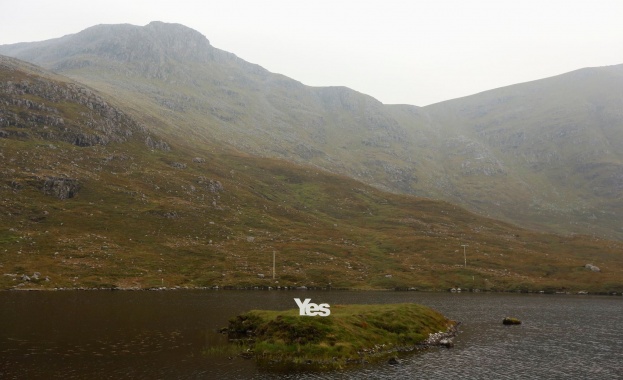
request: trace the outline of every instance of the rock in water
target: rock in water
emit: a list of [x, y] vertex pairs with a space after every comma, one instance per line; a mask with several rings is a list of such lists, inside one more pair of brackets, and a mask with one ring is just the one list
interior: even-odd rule
[[454, 343], [452, 339], [444, 338], [439, 341], [439, 345], [448, 348], [450, 348], [454, 347]]
[[521, 324], [521, 321], [515, 318], [507, 317], [503, 319], [502, 323], [505, 325], [517, 325]]

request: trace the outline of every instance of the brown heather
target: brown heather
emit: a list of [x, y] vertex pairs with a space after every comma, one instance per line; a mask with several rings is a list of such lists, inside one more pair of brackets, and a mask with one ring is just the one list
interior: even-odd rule
[[[219, 142], [176, 131], [163, 135], [152, 131], [164, 128], [162, 119], [151, 116], [163, 110], [116, 105], [119, 100], [21, 62], [2, 58], [0, 70], [0, 242], [0, 288], [5, 289], [198, 287], [259, 287], [296, 286], [371, 289], [416, 288], [422, 290], [444, 290], [453, 287], [514, 291], [558, 291], [623, 292], [623, 261], [620, 242], [579, 235], [567, 236], [533, 231], [474, 214], [447, 202], [385, 192], [353, 179], [310, 166], [244, 154]], [[276, 281], [272, 281], [272, 252], [276, 252]], [[585, 269], [587, 262], [601, 268], [600, 272]], [[467, 244], [467, 267], [463, 259], [462, 244]]]

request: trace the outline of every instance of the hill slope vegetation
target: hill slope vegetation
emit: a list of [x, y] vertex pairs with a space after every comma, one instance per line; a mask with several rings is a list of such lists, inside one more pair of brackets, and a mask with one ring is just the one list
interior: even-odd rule
[[552, 78], [498, 89], [425, 107], [402, 105], [384, 105], [371, 97], [343, 87], [314, 88], [273, 73], [214, 47], [199, 33], [182, 25], [154, 22], [142, 27], [127, 25], [98, 25], [76, 34], [48, 41], [0, 46], [0, 53], [30, 61], [110, 94], [136, 118], [164, 137], [184, 136], [200, 145], [226, 144], [251, 154], [303, 163], [357, 179], [380, 189], [449, 201], [479, 213], [527, 227], [563, 233], [581, 233], [623, 239], [623, 231], [617, 217], [623, 212], [623, 149], [623, 66], [584, 69]]
[[[582, 237], [567, 237], [533, 232], [477, 215], [449, 203], [386, 192], [347, 177], [277, 159], [260, 158], [214, 144], [201, 145], [183, 138], [160, 135], [134, 115], [136, 110], [113, 106], [114, 98], [24, 62], [2, 57], [0, 61], [0, 158], [3, 164], [0, 168], [0, 288], [116, 287], [121, 288], [243, 286], [287, 286], [444, 289], [454, 287], [508, 290], [558, 290], [622, 291], [623, 265], [618, 242]], [[271, 274], [273, 251], [277, 258], [275, 281]], [[460, 245], [468, 243], [466, 267]], [[598, 272], [585, 268], [587, 262], [602, 269]]]

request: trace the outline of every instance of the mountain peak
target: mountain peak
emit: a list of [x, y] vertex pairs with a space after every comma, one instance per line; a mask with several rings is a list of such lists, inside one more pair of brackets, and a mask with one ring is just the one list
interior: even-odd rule
[[118, 25], [100, 25], [85, 30], [75, 35], [75, 40], [88, 52], [116, 60], [127, 61], [134, 61], [138, 60], [152, 62], [158, 62], [168, 58], [183, 60], [197, 60], [204, 61], [208, 59], [212, 48], [207, 38], [195, 30], [179, 24], [166, 23], [158, 21], [154, 21], [144, 26], [137, 26], [126, 24]]
[[[110, 63], [133, 64], [152, 69], [169, 61], [194, 61], [205, 62], [213, 59], [214, 49], [206, 37], [194, 29], [178, 24], [154, 21], [144, 26], [139, 26], [128, 24], [101, 24], [86, 29], [78, 33], [69, 35], [37, 44], [35, 48], [25, 52], [24, 60], [62, 71], [69, 67], [78, 68], [95, 64], [100, 65], [107, 61]], [[26, 47], [35, 45], [29, 44], [2, 45], [2, 53], [12, 56], [17, 54]]]
[[159, 21], [153, 21], [143, 27], [138, 27], [152, 31], [156, 33], [174, 35], [178, 37], [191, 37], [198, 40], [206, 40], [209, 45], [209, 41], [206, 37], [196, 30], [181, 24], [177, 23], [170, 23]]
[[189, 44], [196, 44], [196, 47], [201, 47], [201, 45], [210, 45], [209, 40], [204, 35], [192, 28], [176, 23], [167, 23], [160, 21], [153, 21], [141, 28], [150, 33], [152, 36], [162, 40], [178, 40], [181, 42], [185, 42]]

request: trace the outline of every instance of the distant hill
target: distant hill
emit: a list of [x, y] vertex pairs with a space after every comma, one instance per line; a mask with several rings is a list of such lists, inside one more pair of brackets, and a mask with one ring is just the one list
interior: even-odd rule
[[[76, 288], [227, 287], [281, 286], [444, 289], [454, 287], [500, 290], [556, 290], [623, 291], [621, 243], [586, 237], [571, 238], [533, 232], [471, 213], [449, 203], [383, 192], [360, 182], [311, 167], [243, 154], [225, 146], [196, 144], [185, 136], [162, 137], [134, 116], [139, 111], [113, 105], [114, 97], [21, 61], [0, 56], [0, 234], [0, 289]], [[272, 254], [276, 252], [276, 280], [272, 279]], [[468, 244], [466, 268], [460, 245]]]
[[343, 87], [315, 88], [273, 73], [212, 46], [202, 34], [181, 25], [153, 22], [143, 27], [128, 25], [98, 25], [75, 34], [48, 41], [0, 46], [0, 53], [33, 62], [112, 95], [150, 129], [166, 137], [184, 136], [188, 141], [214, 146], [225, 144], [257, 156], [283, 158], [296, 163], [304, 163], [363, 181], [380, 189], [450, 201], [480, 213], [528, 227], [563, 233], [584, 233], [623, 239], [623, 230], [619, 222], [623, 207], [621, 192], [623, 185], [623, 96], [623, 66], [585, 69], [551, 78], [498, 89], [425, 107], [402, 105], [384, 105], [371, 97]]
[[[608, 67], [584, 69], [551, 78], [502, 88], [426, 107], [426, 111], [451, 138], [446, 140], [446, 169], [459, 176], [457, 183], [461, 187], [454, 189], [456, 197], [464, 196], [466, 202], [487, 211], [497, 206], [507, 220], [513, 219], [523, 225], [535, 228], [545, 226], [554, 230], [604, 234], [621, 238], [620, 218], [623, 213], [623, 86], [623, 65]], [[488, 195], [492, 197], [489, 202], [479, 206]]]

